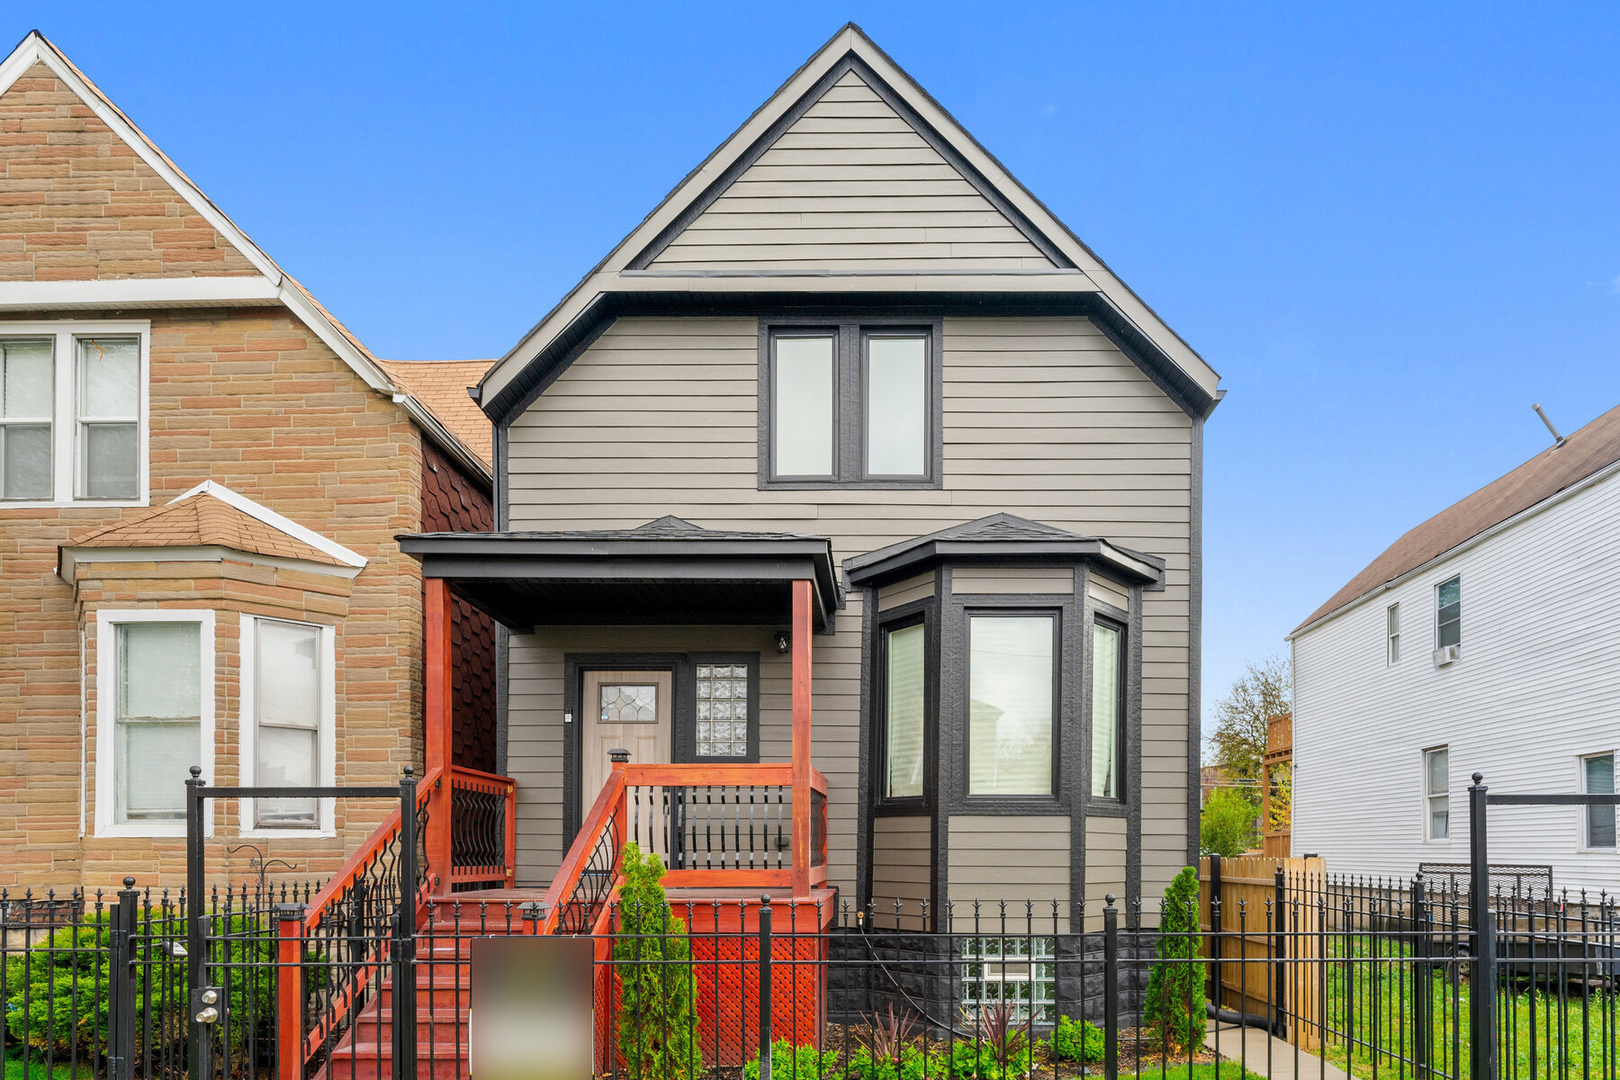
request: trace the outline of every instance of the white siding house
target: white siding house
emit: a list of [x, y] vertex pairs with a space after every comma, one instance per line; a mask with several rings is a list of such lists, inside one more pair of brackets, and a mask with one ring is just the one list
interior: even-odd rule
[[[1293, 854], [1320, 853], [1334, 872], [1411, 875], [1421, 862], [1467, 862], [1469, 776], [1479, 771], [1493, 792], [1613, 792], [1613, 762], [1620, 745], [1620, 410], [1613, 410], [1507, 476], [1411, 531], [1293, 633], [1294, 747]], [[1554, 888], [1620, 887], [1613, 808], [1491, 808], [1489, 860], [1552, 866]], [[1455, 660], [1440, 648], [1455, 642]]]

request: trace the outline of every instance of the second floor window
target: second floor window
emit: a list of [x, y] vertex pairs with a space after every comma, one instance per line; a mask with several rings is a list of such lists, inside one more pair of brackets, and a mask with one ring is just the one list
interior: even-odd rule
[[76, 501], [140, 502], [145, 496], [145, 386], [144, 327], [138, 324], [61, 323], [0, 324], [0, 503], [66, 503]]
[[1400, 661], [1400, 620], [1399, 603], [1388, 606], [1386, 617], [1386, 665], [1392, 665]]
[[1460, 577], [1454, 577], [1436, 587], [1436, 648], [1442, 648], [1460, 644], [1461, 624], [1461, 604]]
[[935, 418], [938, 390], [935, 369], [936, 335], [930, 327], [848, 324], [774, 328], [769, 335], [761, 380], [769, 391], [762, 394], [762, 484], [826, 486], [930, 486], [937, 480], [939, 435]]

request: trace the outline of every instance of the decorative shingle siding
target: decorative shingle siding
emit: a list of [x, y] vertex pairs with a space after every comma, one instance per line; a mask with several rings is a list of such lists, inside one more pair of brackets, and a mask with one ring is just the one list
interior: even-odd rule
[[[456, 597], [452, 613], [453, 695], [452, 755], [456, 764], [491, 772], [497, 770], [496, 673], [495, 629], [493, 619]], [[482, 483], [475, 480], [431, 443], [423, 448], [422, 531], [466, 532], [487, 531], [493, 528], [493, 504]]]
[[258, 271], [41, 62], [0, 95], [0, 281], [89, 280], [93, 279], [252, 275]]

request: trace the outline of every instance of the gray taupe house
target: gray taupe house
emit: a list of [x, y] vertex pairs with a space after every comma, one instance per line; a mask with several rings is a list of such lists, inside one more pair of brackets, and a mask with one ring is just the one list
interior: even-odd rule
[[952, 899], [1057, 902], [1065, 922], [1080, 900], [1156, 894], [1196, 853], [1202, 425], [1221, 396], [1217, 374], [891, 59], [852, 24], [839, 32], [601, 261], [472, 391], [495, 426], [496, 530], [486, 534], [417, 534], [402, 541], [423, 566], [430, 616], [453, 592], [501, 623], [500, 770], [516, 784], [516, 886], [570, 891], [619, 839], [638, 839], [667, 857], [673, 886], [839, 900], [918, 917]]

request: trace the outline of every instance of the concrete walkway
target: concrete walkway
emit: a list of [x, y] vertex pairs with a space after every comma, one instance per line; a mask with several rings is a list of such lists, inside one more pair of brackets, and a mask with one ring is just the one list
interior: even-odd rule
[[1223, 1058], [1244, 1064], [1248, 1072], [1274, 1080], [1351, 1080], [1344, 1071], [1314, 1055], [1298, 1049], [1258, 1028], [1222, 1025], [1217, 1033], [1215, 1021], [1209, 1024], [1210, 1044]]

